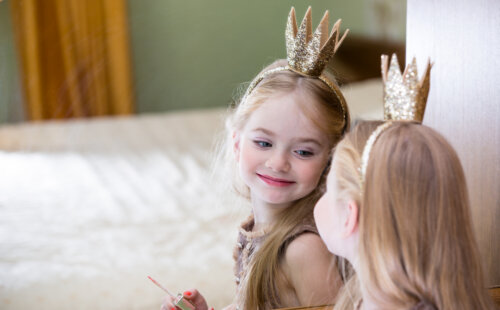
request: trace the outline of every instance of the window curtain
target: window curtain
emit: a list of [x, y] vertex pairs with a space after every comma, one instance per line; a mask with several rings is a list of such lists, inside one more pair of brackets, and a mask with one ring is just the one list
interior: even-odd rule
[[131, 73], [129, 38], [127, 24], [126, 0], [10, 0], [12, 18], [14, 26], [22, 79], [27, 116], [31, 120], [37, 120], [129, 114], [133, 113], [133, 89]]

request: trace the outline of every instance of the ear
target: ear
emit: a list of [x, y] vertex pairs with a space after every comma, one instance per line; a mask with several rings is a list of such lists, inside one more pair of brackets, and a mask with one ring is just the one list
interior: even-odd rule
[[343, 235], [342, 233], [343, 238], [346, 238], [350, 236], [357, 231], [358, 227], [358, 219], [359, 209], [356, 203], [356, 202], [351, 200], [348, 205], [348, 212], [344, 225]]
[[236, 131], [233, 131], [232, 135], [233, 149], [233, 153], [236, 161], [239, 162], [240, 148], [240, 133]]

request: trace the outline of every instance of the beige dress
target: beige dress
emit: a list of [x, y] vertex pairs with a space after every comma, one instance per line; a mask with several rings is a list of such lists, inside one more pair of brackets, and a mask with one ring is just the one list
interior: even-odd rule
[[[244, 287], [246, 277], [246, 273], [253, 257], [267, 236], [268, 230], [264, 229], [253, 232], [254, 222], [253, 214], [248, 219], [243, 222], [240, 227], [236, 246], [233, 255], [235, 262], [234, 270], [235, 274], [235, 280], [237, 285], [236, 304], [238, 309], [242, 310], [245, 296]], [[278, 304], [272, 303], [270, 299], [265, 301], [265, 308], [260, 310], [285, 307], [300, 306], [300, 305], [294, 294], [290, 295], [285, 293], [288, 296], [283, 296], [284, 292], [290, 291], [291, 287], [284, 276], [278, 277], [273, 285], [275, 289], [275, 296], [278, 296]], [[310, 232], [318, 234], [312, 214], [311, 217], [307, 218], [300, 224], [295, 227], [283, 240], [281, 247], [285, 249], [287, 245], [301, 234]]]

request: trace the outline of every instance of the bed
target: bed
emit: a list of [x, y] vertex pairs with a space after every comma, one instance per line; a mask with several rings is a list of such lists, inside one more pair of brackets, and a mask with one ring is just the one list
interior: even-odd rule
[[[231, 302], [235, 288], [232, 270], [232, 251], [238, 224], [249, 213], [249, 205], [217, 181], [217, 173], [211, 171], [214, 144], [222, 129], [225, 110], [218, 108], [136, 116], [18, 124], [0, 126], [0, 309], [158, 309], [164, 293], [147, 279], [148, 274], [174, 292], [196, 287], [203, 292], [212, 306], [219, 308]], [[349, 84], [343, 87], [353, 118], [381, 119], [382, 115], [382, 87], [379, 79]]]

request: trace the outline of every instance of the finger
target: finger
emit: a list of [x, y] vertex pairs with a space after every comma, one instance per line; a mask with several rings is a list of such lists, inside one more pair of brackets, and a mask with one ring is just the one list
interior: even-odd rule
[[161, 308], [159, 309], [162, 310], [176, 310], [178, 309], [174, 306], [169, 304], [162, 304]]
[[184, 298], [189, 299], [190, 299], [194, 298], [192, 292], [188, 290], [189, 291], [184, 291], [183, 294]]
[[192, 289], [188, 290], [183, 293], [183, 297], [192, 304], [194, 305], [197, 310], [208, 310], [208, 307], [205, 299], [201, 293], [196, 289]]
[[167, 295], [163, 300], [163, 301], [162, 305], [160, 309], [163, 310], [176, 310], [176, 308], [174, 304], [174, 298], [171, 298], [173, 297]]
[[202, 294], [196, 289], [188, 289], [190, 290], [186, 290], [183, 294], [184, 298], [191, 300], [195, 300], [200, 299], [204, 300], [204, 298]]
[[161, 306], [160, 310], [177, 310], [177, 308], [175, 306], [171, 305], [165, 305], [165, 304]]
[[200, 295], [197, 289], [192, 289], [190, 290], [186, 290], [183, 294], [184, 298], [191, 300], [193, 300], [197, 298]]

